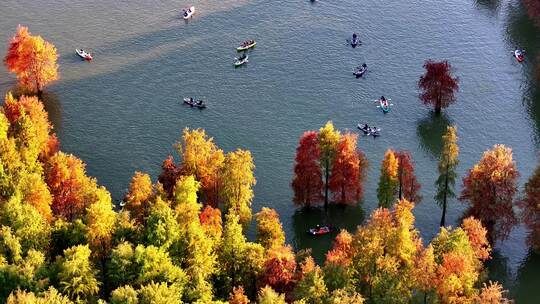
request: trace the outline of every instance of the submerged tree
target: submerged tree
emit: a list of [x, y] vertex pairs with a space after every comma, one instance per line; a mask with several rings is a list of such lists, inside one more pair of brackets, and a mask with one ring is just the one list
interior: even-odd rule
[[377, 190], [377, 195], [379, 202], [379, 206], [387, 208], [391, 206], [394, 202], [395, 197], [398, 184], [398, 168], [399, 166], [398, 161], [393, 150], [388, 149], [385, 154], [381, 167], [381, 174]]
[[422, 76], [420, 78], [418, 85], [422, 92], [419, 97], [427, 105], [433, 105], [435, 109], [435, 114], [440, 114], [442, 109], [447, 107], [455, 101], [455, 93], [459, 88], [459, 80], [457, 77], [453, 77], [451, 65], [446, 61], [437, 62], [428, 59], [424, 64], [424, 68], [426, 69], [426, 73]]
[[465, 216], [473, 216], [481, 221], [483, 225], [488, 231], [488, 237], [491, 242], [499, 239], [503, 240], [507, 238], [513, 226], [517, 224], [517, 219], [514, 213], [513, 206], [513, 198], [517, 191], [517, 182], [519, 175], [515, 164], [512, 157], [512, 150], [502, 145], [495, 145], [492, 150], [486, 151], [480, 161], [470, 170], [468, 174], [463, 180], [463, 189], [460, 198], [462, 201], [469, 204], [469, 208], [465, 211]]
[[360, 200], [363, 193], [362, 184], [361, 185], [364, 168], [359, 167], [361, 166], [360, 158], [361, 152], [357, 151], [357, 136], [350, 133], [346, 133], [341, 138], [337, 147], [337, 152], [332, 167], [329, 184], [329, 188], [333, 195], [334, 202], [340, 204], [355, 204]]
[[414, 163], [411, 156], [410, 152], [406, 151], [399, 151], [395, 153], [398, 160], [398, 197], [401, 201], [402, 198], [415, 203], [420, 203], [422, 196], [418, 193], [421, 187], [416, 178], [414, 171]]
[[25, 88], [40, 95], [44, 87], [50, 82], [58, 79], [58, 66], [56, 62], [58, 57], [54, 45], [46, 41], [40, 36], [32, 36], [27, 27], [19, 26], [15, 35], [11, 40], [6, 56], [4, 60], [8, 70], [16, 74], [20, 85]]
[[525, 185], [525, 196], [517, 203], [521, 210], [521, 217], [526, 226], [529, 230], [527, 240], [528, 245], [535, 251], [540, 251], [540, 163], [539, 163], [533, 174], [529, 179]]
[[337, 147], [341, 136], [339, 131], [335, 130], [332, 122], [328, 121], [324, 127], [319, 130], [319, 136], [318, 138], [320, 150], [320, 163], [324, 171], [324, 204], [325, 210], [328, 206], [328, 196], [329, 184], [330, 170], [336, 154], [337, 152]]
[[439, 172], [439, 176], [435, 183], [437, 187], [437, 194], [435, 195], [435, 199], [442, 208], [442, 214], [440, 224], [441, 227], [445, 225], [447, 206], [448, 199], [455, 197], [454, 189], [457, 176], [456, 169], [458, 162], [459, 148], [457, 144], [457, 128], [454, 126], [448, 126], [445, 135], [443, 135], [443, 147], [440, 158], [438, 168]]
[[317, 132], [313, 131], [308, 131], [303, 134], [298, 145], [296, 152], [294, 171], [294, 177], [292, 183], [292, 187], [294, 191], [294, 196], [293, 200], [295, 204], [304, 207], [309, 207], [314, 204], [319, 203], [322, 199], [322, 189], [323, 185], [322, 180], [322, 174], [319, 162], [320, 153]]

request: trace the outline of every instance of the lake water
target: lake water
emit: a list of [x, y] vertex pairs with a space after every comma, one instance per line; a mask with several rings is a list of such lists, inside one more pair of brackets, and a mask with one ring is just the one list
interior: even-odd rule
[[[121, 199], [135, 170], [148, 172], [157, 178], [162, 160], [170, 154], [184, 127], [204, 128], [225, 151], [239, 147], [251, 150], [255, 158], [257, 182], [254, 204], [255, 213], [263, 206], [271, 206], [279, 211], [289, 241], [298, 248], [313, 247], [315, 256], [321, 260], [333, 237], [312, 238], [304, 233], [308, 227], [322, 221], [323, 212], [297, 212], [292, 204], [291, 175], [297, 141], [303, 131], [320, 127], [328, 120], [333, 120], [337, 128], [354, 130], [357, 123], [365, 122], [382, 127], [381, 138], [361, 138], [359, 142], [370, 162], [364, 202], [358, 208], [330, 209], [329, 222], [353, 230], [377, 206], [376, 191], [381, 159], [387, 147], [412, 151], [424, 200], [415, 210], [416, 224], [427, 241], [437, 234], [440, 212], [433, 199], [441, 134], [448, 124], [457, 124], [459, 131], [461, 152], [459, 170], [461, 178], [492, 144], [502, 143], [513, 148], [523, 184], [535, 167], [540, 139], [540, 94], [535, 84], [534, 57], [540, 47], [539, 32], [528, 19], [518, 1], [477, 0], [328, 1], [201, 0], [197, 1], [103, 0], [1, 0], [0, 5], [0, 57], [4, 57], [8, 41], [19, 23], [55, 44], [58, 49], [61, 79], [47, 89], [46, 106], [65, 151], [76, 154], [88, 164], [87, 172], [108, 188], [116, 199]], [[533, 288], [540, 286], [540, 256], [529, 253], [525, 243], [525, 230], [518, 226], [507, 240], [496, 247], [495, 258], [490, 264], [490, 277], [504, 283], [518, 303], [537, 303]], [[437, 119], [420, 103], [416, 86], [424, 59], [450, 60], [461, 80], [458, 102]], [[235, 69], [232, 65], [236, 44], [247, 39], [256, 39], [258, 44], [245, 67]], [[200, 111], [185, 107], [178, 102], [182, 96], [199, 96], [208, 100], [208, 109]], [[371, 102], [381, 94], [391, 98], [395, 105], [389, 114], [385, 115]], [[5, 94], [16, 82], [2, 65], [0, 69], [0, 93]], [[454, 226], [464, 208], [464, 204], [452, 200], [447, 218]], [[92, 63], [81, 62], [73, 50], [79, 47], [91, 50], [96, 58]], [[524, 64], [518, 64], [510, 54], [516, 46], [526, 49], [530, 57]], [[354, 79], [352, 69], [365, 61], [371, 68], [364, 79]], [[357, 31], [365, 44], [355, 49], [346, 46], [345, 40]], [[180, 18], [181, 8], [195, 4], [196, 16], [187, 22]]]

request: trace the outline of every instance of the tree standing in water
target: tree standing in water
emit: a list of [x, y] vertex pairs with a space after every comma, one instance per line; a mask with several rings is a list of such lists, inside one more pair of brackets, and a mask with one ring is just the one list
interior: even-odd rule
[[535, 252], [540, 252], [540, 162], [533, 174], [529, 179], [525, 185], [525, 196], [517, 203], [521, 210], [521, 217], [523, 222], [529, 231], [527, 239], [527, 243]]
[[513, 209], [513, 197], [518, 192], [517, 183], [519, 177], [519, 173], [513, 160], [512, 150], [502, 145], [495, 145], [492, 150], [484, 152], [482, 159], [470, 170], [468, 174], [463, 180], [463, 189], [460, 198], [460, 200], [469, 204], [469, 208], [465, 212], [465, 217], [472, 216], [480, 220], [488, 232], [488, 237], [491, 243], [498, 239], [503, 240], [508, 237], [512, 228], [518, 222]]
[[56, 62], [58, 57], [55, 46], [45, 40], [40, 36], [32, 36], [27, 27], [19, 26], [15, 35], [11, 40], [4, 62], [8, 70], [16, 74], [20, 86], [32, 92], [36, 93], [40, 96], [45, 85], [53, 81], [58, 79], [58, 66]]
[[315, 204], [319, 203], [322, 199], [322, 189], [323, 185], [321, 168], [319, 164], [320, 152], [318, 140], [318, 135], [316, 131], [307, 131], [301, 136], [296, 152], [294, 171], [294, 177], [292, 183], [292, 187], [294, 191], [294, 197], [293, 201], [297, 205], [308, 208]]
[[455, 93], [459, 88], [459, 80], [457, 77], [453, 77], [452, 72], [452, 66], [446, 61], [437, 62], [428, 59], [424, 64], [424, 68], [426, 69], [426, 73], [422, 76], [420, 78], [418, 85], [422, 92], [419, 97], [425, 105], [434, 105], [436, 115], [440, 115], [442, 109], [447, 107], [451, 104], [455, 102]]
[[377, 190], [377, 195], [379, 202], [379, 207], [390, 208], [394, 201], [399, 181], [398, 180], [398, 168], [399, 164], [394, 151], [392, 149], [388, 149], [385, 154], [381, 167], [381, 174]]
[[448, 126], [445, 135], [443, 135], [443, 147], [438, 166], [439, 176], [435, 183], [437, 187], [437, 191], [435, 199], [442, 208], [442, 214], [440, 224], [441, 227], [445, 226], [445, 219], [447, 207], [447, 199], [455, 197], [454, 189], [457, 176], [455, 170], [458, 164], [459, 148], [457, 144], [457, 128], [454, 126]]
[[325, 180], [324, 187], [324, 206], [326, 210], [328, 206], [328, 195], [329, 183], [330, 169], [332, 165], [337, 152], [337, 147], [341, 137], [339, 131], [335, 130], [332, 122], [328, 121], [324, 127], [319, 130], [319, 138], [318, 136], [320, 151], [320, 163], [324, 171], [324, 176]]

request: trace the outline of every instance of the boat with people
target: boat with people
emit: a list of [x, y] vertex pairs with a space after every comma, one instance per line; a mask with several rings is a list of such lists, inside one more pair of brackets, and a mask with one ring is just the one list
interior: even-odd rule
[[513, 55], [516, 59], [519, 62], [523, 62], [525, 60], [524, 53], [525, 55], [525, 50], [523, 50], [517, 49], [513, 51]]
[[206, 107], [206, 106], [203, 100], [197, 100], [191, 97], [187, 98], [187, 97], [183, 99], [183, 103], [192, 106], [190, 107], [195, 107], [201, 109], [205, 109]]
[[389, 103], [389, 99], [387, 99], [383, 96], [380, 96], [382, 97], [378, 100], [376, 101], [380, 104], [376, 107], [382, 108], [381, 109], [385, 114], [389, 112], [390, 110], [390, 106], [394, 105]]
[[311, 227], [308, 231], [309, 234], [314, 235], [322, 235], [330, 233], [336, 230], [336, 228], [332, 226], [328, 225], [316, 225], [316, 227], [312, 228]]
[[356, 76], [356, 78], [359, 78], [363, 76], [367, 71], [367, 64], [365, 63], [358, 67], [352, 72], [354, 73], [352, 74]]
[[358, 124], [357, 127], [359, 130], [363, 131], [364, 135], [369, 136], [377, 137], [380, 136], [380, 131], [381, 129], [377, 127], [371, 127], [366, 124], [360, 125], [362, 124]]
[[248, 56], [247, 54], [243, 54], [239, 57], [235, 58], [234, 66], [237, 67], [241, 66], [248, 62]]
[[184, 19], [188, 19], [192, 17], [195, 12], [195, 7], [193, 6], [190, 7], [186, 9], [183, 9], [183, 17]]
[[256, 41], [254, 40], [247, 40], [243, 42], [242, 42], [239, 47], [235, 48], [240, 52], [241, 51], [245, 51], [256, 46]]
[[87, 52], [82, 49], [76, 49], [76, 51], [77, 55], [83, 59], [83, 60], [90, 61], [93, 59], [93, 55], [92, 57], [91, 53]]
[[351, 46], [354, 48], [359, 45], [361, 44], [361, 42], [357, 33], [353, 33], [352, 36], [352, 38], [350, 42]]

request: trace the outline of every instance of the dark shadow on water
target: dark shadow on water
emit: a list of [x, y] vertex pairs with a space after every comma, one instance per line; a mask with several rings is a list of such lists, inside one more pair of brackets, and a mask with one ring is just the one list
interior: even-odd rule
[[538, 293], [540, 286], [540, 254], [531, 252], [527, 256], [523, 261], [518, 269], [516, 281], [516, 288], [512, 291], [510, 295], [515, 301], [515, 303], [532, 304], [540, 303]]
[[[326, 252], [331, 248], [333, 241], [340, 230], [345, 229], [352, 233], [355, 231], [357, 226], [363, 223], [365, 217], [365, 213], [360, 203], [358, 206], [342, 206], [330, 205], [327, 212], [323, 208], [297, 209], [293, 216], [293, 222], [294, 238], [293, 243], [296, 250], [306, 249], [311, 248], [313, 257], [318, 264], [324, 262]], [[325, 235], [315, 236], [308, 234], [308, 230], [318, 224], [327, 224], [336, 227], [337, 231]]]
[[487, 277], [482, 279], [487, 282], [490, 281], [497, 282], [503, 285], [504, 288], [508, 290], [512, 288], [513, 281], [512, 272], [510, 267], [508, 263], [508, 258], [496, 250], [492, 252], [492, 259], [485, 263], [487, 271]]
[[534, 139], [537, 146], [540, 146], [540, 91], [538, 88], [538, 82], [540, 81], [537, 77], [536, 72], [538, 65], [537, 56], [540, 56], [540, 30], [527, 15], [522, 5], [508, 4], [508, 8], [509, 12], [506, 23], [506, 39], [508, 44], [512, 47], [518, 47], [526, 50], [526, 61], [521, 65], [525, 80], [522, 86], [523, 100], [523, 104], [527, 111], [534, 125]]
[[62, 110], [61, 103], [57, 95], [51, 92], [45, 91], [42, 96], [42, 101], [44, 105], [45, 109], [48, 113], [49, 120], [53, 126], [53, 132], [57, 133], [61, 132], [62, 122]]
[[442, 148], [442, 137], [446, 131], [447, 126], [451, 125], [452, 122], [444, 112], [441, 115], [437, 116], [434, 112], [430, 112], [428, 116], [418, 122], [417, 129], [417, 134], [420, 140], [420, 144], [422, 149], [433, 156], [433, 157], [438, 158], [441, 152]]
[[493, 14], [497, 13], [500, 8], [501, 2], [500, 0], [476, 0], [475, 3], [477, 7], [477, 8], [487, 10], [491, 13]]

